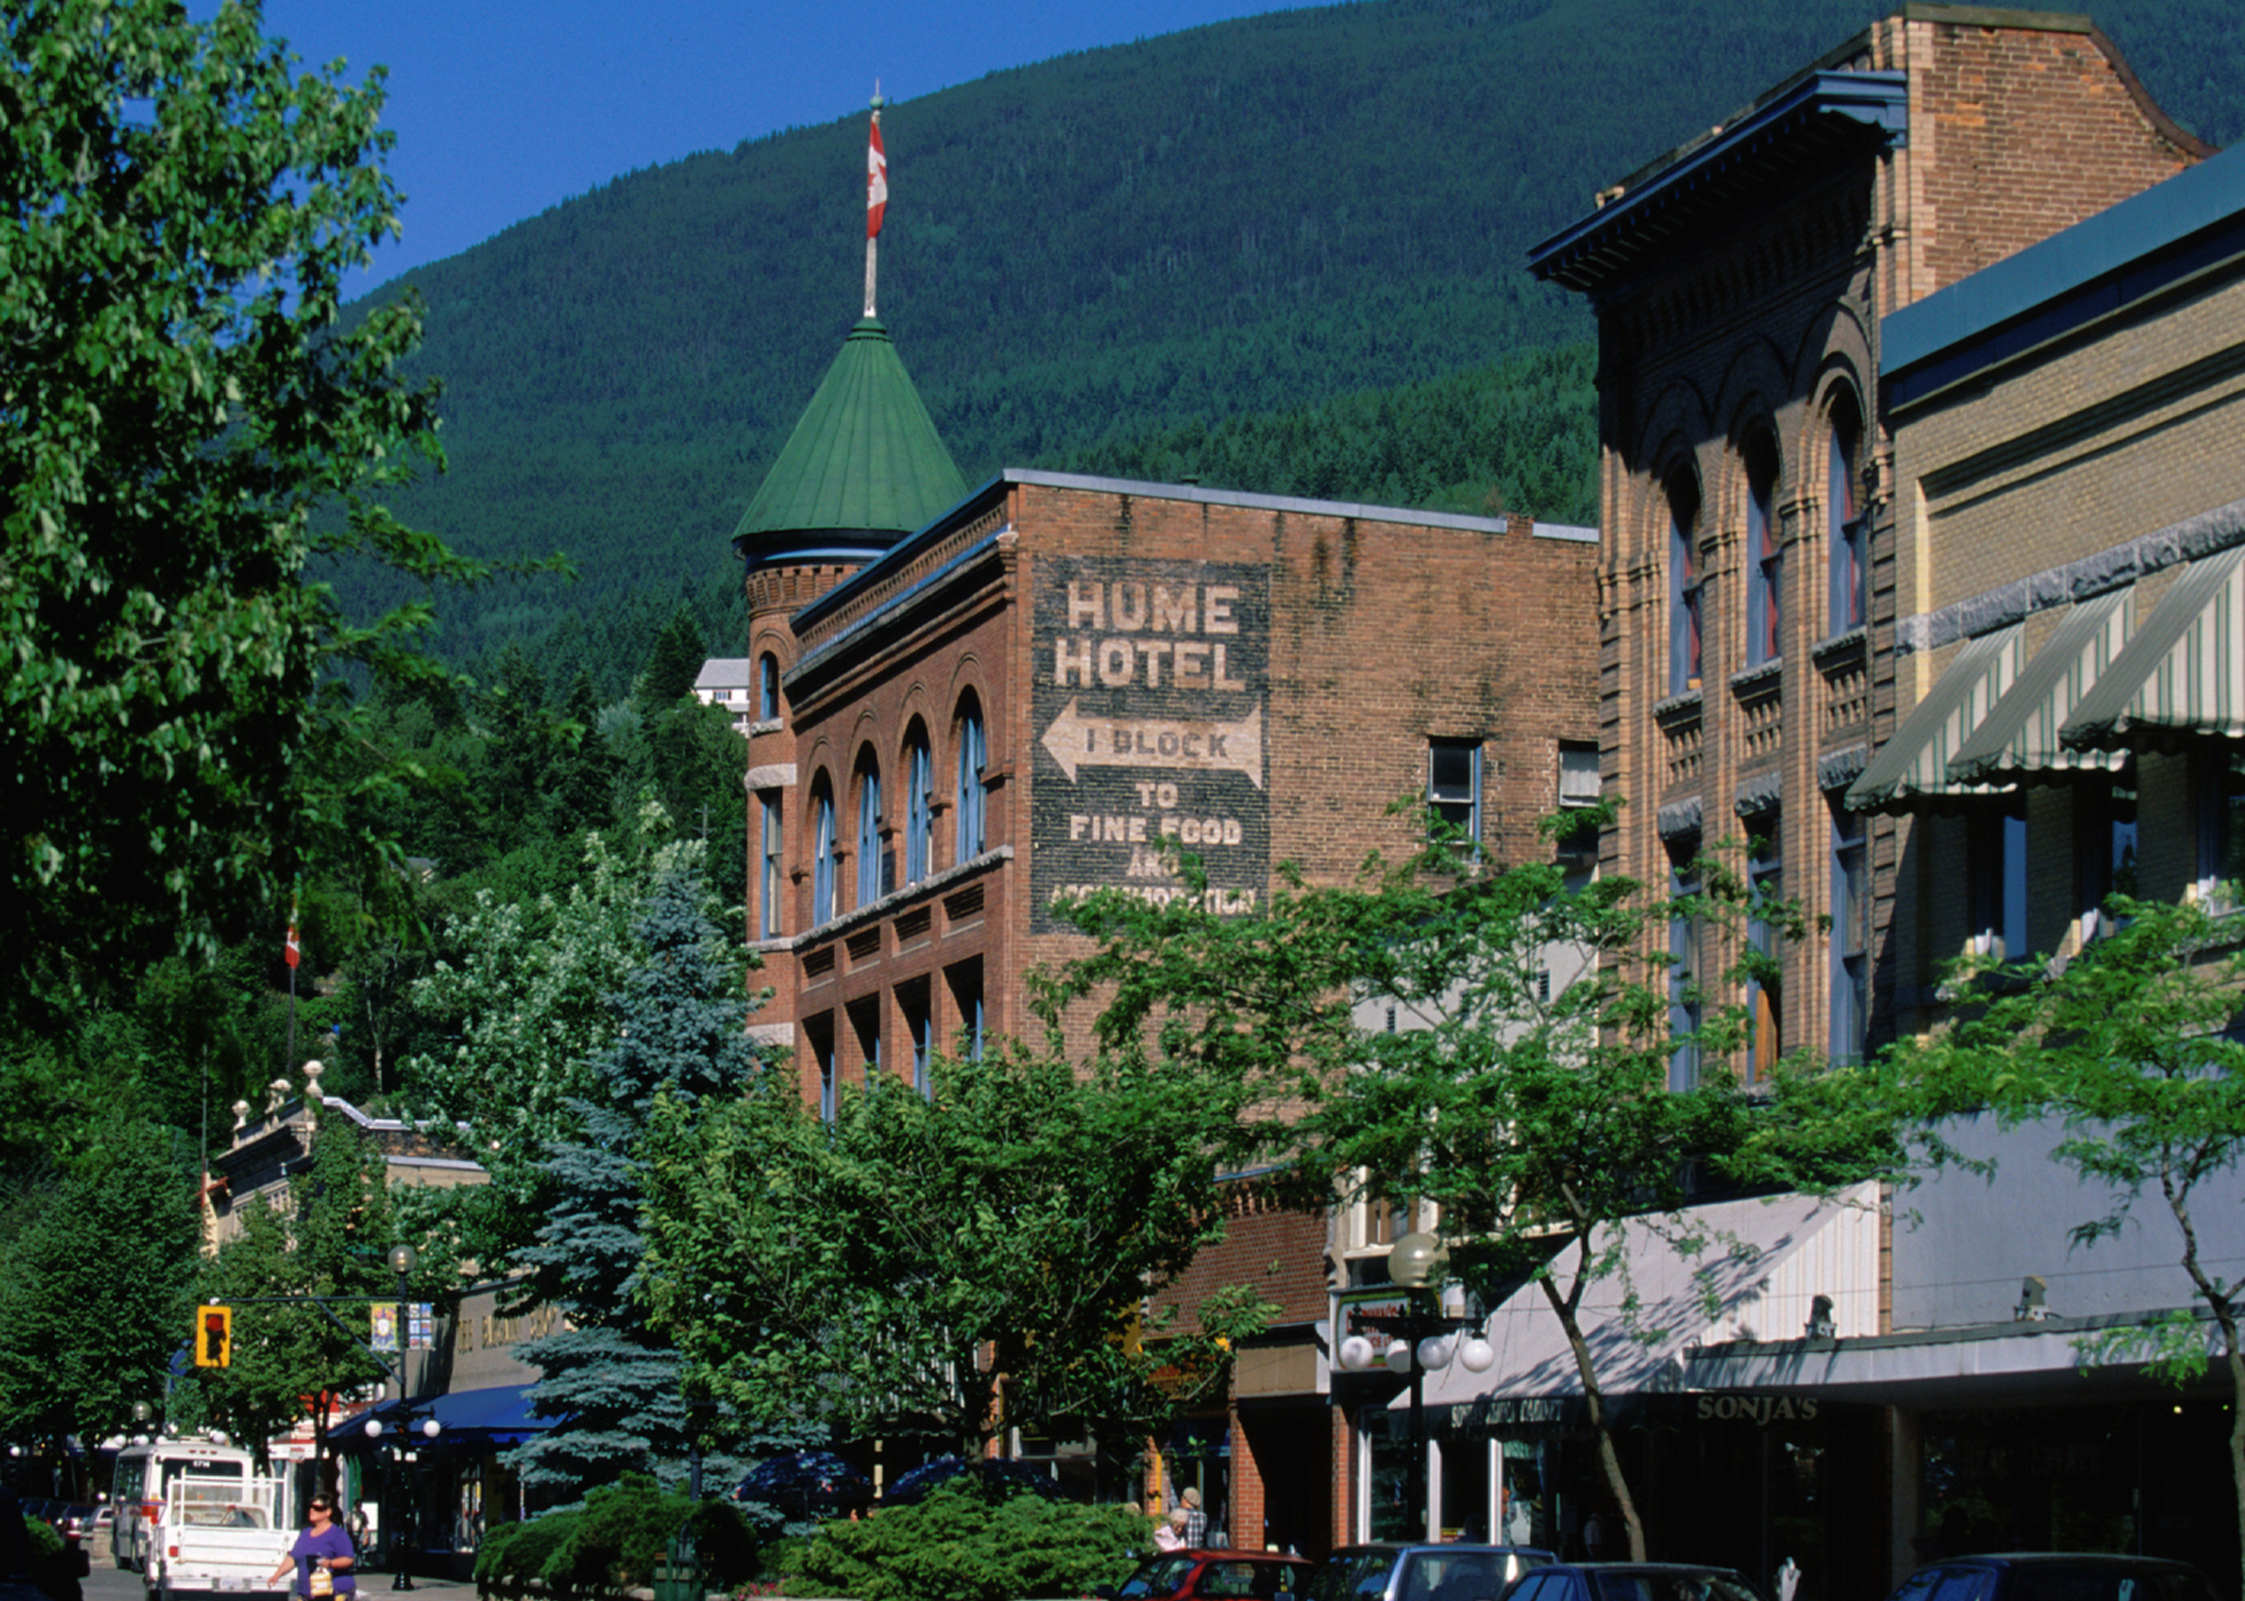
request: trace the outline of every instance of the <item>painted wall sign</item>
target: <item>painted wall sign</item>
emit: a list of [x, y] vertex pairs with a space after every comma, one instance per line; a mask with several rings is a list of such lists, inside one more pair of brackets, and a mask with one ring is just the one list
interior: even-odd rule
[[1036, 755], [1032, 814], [1034, 926], [1039, 933], [1063, 927], [1051, 910], [1057, 899], [1114, 887], [1160, 902], [1191, 891], [1166, 858], [1168, 842], [1199, 857], [1208, 876], [1207, 905], [1232, 916], [1256, 910], [1266, 893], [1270, 861], [1267, 746], [1269, 581], [1265, 566], [1107, 557], [1054, 557], [1038, 562], [1033, 618]]

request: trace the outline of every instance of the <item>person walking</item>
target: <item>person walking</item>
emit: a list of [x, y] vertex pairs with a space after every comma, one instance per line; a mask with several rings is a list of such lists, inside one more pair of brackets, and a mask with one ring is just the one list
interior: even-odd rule
[[323, 1492], [309, 1502], [307, 1527], [296, 1538], [288, 1557], [269, 1575], [268, 1584], [276, 1582], [293, 1567], [297, 1570], [293, 1591], [299, 1597], [353, 1595], [356, 1587], [352, 1573], [356, 1552], [348, 1534], [334, 1521], [334, 1500]]
[[1180, 1551], [1188, 1549], [1184, 1534], [1187, 1515], [1185, 1507], [1180, 1506], [1170, 1512], [1167, 1519], [1157, 1524], [1154, 1533], [1154, 1543], [1157, 1551], [1164, 1553]]
[[1203, 1549], [1207, 1542], [1207, 1520], [1202, 1504], [1202, 1496], [1198, 1488], [1189, 1486], [1182, 1491], [1181, 1500], [1185, 1515], [1183, 1534], [1187, 1547], [1193, 1549]]

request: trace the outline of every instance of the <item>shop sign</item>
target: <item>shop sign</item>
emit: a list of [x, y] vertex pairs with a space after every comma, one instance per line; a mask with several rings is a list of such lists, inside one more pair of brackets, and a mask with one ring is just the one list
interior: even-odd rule
[[1764, 1428], [1773, 1424], [1815, 1421], [1819, 1415], [1819, 1397], [1749, 1392], [1700, 1393], [1692, 1398], [1695, 1420], [1721, 1422], [1740, 1421]]

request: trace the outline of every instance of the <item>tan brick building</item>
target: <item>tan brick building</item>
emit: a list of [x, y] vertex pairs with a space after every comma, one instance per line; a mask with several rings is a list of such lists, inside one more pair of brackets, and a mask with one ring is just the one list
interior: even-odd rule
[[[1883, 316], [2182, 170], [2208, 152], [2152, 106], [2111, 46], [2081, 18], [1911, 3], [1684, 146], [1606, 190], [1596, 210], [1531, 254], [1537, 275], [1589, 295], [1599, 320], [1604, 547], [1600, 562], [1601, 750], [1607, 784], [1630, 804], [1604, 848], [1604, 866], [1658, 884], [1681, 872], [1700, 847], [1752, 838], [1754, 880], [1831, 920], [1830, 934], [1790, 953], [1782, 986], [1752, 998], [1762, 1025], [1738, 1071], [1751, 1079], [1775, 1051], [1803, 1046], [1854, 1055], [1899, 979], [1889, 923], [1901, 833], [1887, 822], [1862, 823], [1836, 801], [1895, 723], [1897, 689], [1887, 632], [1920, 551], [1897, 537], [1891, 444], [1877, 389]], [[1713, 974], [1728, 962], [1681, 927], [1672, 940], [1687, 969]]]
[[[2233, 872], [2245, 604], [2240, 428], [2239, 179], [2149, 103], [2110, 44], [2078, 17], [1911, 4], [1600, 197], [1598, 209], [1533, 253], [1538, 274], [1587, 293], [1599, 314], [1603, 488], [1601, 750], [1607, 780], [1630, 804], [1602, 859], [1630, 874], [1685, 883], [1697, 848], [1751, 836], [1750, 872], [1830, 924], [1753, 1003], [1763, 1026], [1739, 1062], [1674, 1065], [1753, 1078], [1782, 1049], [1851, 1055], [1933, 1017], [1938, 964], [1970, 948], [2063, 953], [2091, 936], [2105, 891], [2190, 894]], [[2084, 1364], [2075, 1343], [2098, 1326], [2157, 1315], [2188, 1300], [2156, 1227], [2091, 1254], [2069, 1250], [2066, 1228], [2099, 1212], [2028, 1133], [2003, 1150], [2000, 1185], [1944, 1180], [1910, 1197], [1911, 1227], [1879, 1208], [1875, 1246], [1818, 1223], [1811, 1272], [1784, 1268], [1820, 1315], [1692, 1340], [1639, 1403], [1675, 1427], [1639, 1445], [1658, 1528], [1757, 1573], [1796, 1557], [1806, 1597], [1875, 1597], [1945, 1540], [1984, 1549], [2131, 1548], [2198, 1558], [2226, 1582], [2237, 1573], [2217, 1405], [2156, 1390], [2131, 1363]], [[1715, 973], [1727, 958], [1678, 925], [1670, 944], [1688, 972]], [[2233, 1190], [2223, 1191], [2222, 1260], [2245, 1265]]]

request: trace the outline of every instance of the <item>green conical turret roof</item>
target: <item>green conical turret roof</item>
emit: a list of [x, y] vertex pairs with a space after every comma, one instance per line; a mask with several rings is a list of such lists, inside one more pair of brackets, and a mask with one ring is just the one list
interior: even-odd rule
[[869, 314], [853, 328], [735, 532], [734, 545], [752, 562], [786, 555], [798, 541], [787, 536], [830, 533], [859, 535], [846, 543], [885, 548], [896, 537], [922, 527], [966, 496], [966, 485], [911, 382], [882, 322]]

